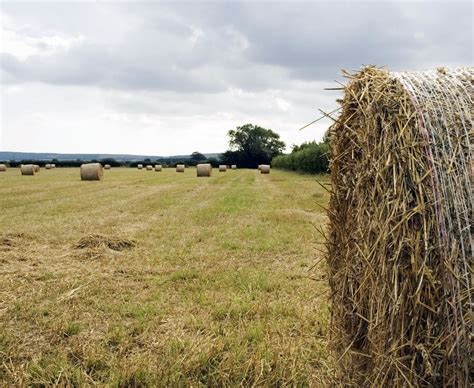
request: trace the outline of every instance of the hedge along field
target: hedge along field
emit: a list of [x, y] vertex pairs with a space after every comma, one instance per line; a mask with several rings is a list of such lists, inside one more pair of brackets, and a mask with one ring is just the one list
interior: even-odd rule
[[[168, 385], [172, 384], [213, 385], [323, 385], [331, 369], [325, 347], [328, 321], [327, 292], [324, 267], [318, 263], [320, 237], [315, 227], [326, 224], [326, 217], [319, 205], [326, 206], [329, 194], [312, 177], [274, 170], [266, 176], [255, 170], [217, 171], [209, 178], [197, 178], [195, 168], [178, 174], [173, 167], [159, 172], [123, 168], [104, 171], [104, 181], [80, 181], [79, 168], [44, 170], [34, 176], [21, 176], [19, 170], [12, 168], [0, 175], [1, 213], [0, 218], [0, 385], [54, 384], [99, 385]], [[327, 176], [318, 176], [319, 181], [327, 181]]]
[[293, 150], [290, 154], [276, 156], [272, 160], [272, 167], [292, 171], [297, 171], [314, 174], [319, 174], [328, 172], [329, 162], [329, 144], [324, 142], [320, 143], [312, 142], [306, 143], [299, 146], [295, 146]]

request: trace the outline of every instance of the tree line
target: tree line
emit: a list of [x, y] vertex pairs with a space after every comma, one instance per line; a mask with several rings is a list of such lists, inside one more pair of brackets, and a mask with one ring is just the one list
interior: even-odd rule
[[58, 167], [78, 167], [84, 163], [95, 163], [108, 164], [114, 167], [135, 167], [139, 164], [148, 165], [160, 164], [166, 167], [174, 167], [178, 164], [184, 164], [192, 167], [200, 163], [208, 163], [217, 168], [219, 164], [236, 165], [242, 168], [255, 168], [261, 164], [270, 164], [275, 168], [312, 173], [327, 173], [329, 160], [329, 136], [325, 136], [323, 143], [307, 142], [292, 148], [291, 154], [282, 154], [286, 146], [278, 134], [272, 130], [252, 124], [246, 124], [229, 131], [229, 149], [217, 158], [208, 158], [203, 154], [197, 151], [193, 152], [189, 157], [178, 158], [174, 157], [128, 161], [123, 161], [110, 158], [98, 160], [60, 160], [54, 159], [49, 161], [41, 160], [27, 160], [3, 162], [15, 168], [21, 164], [36, 164], [42, 166], [48, 163], [53, 163]]

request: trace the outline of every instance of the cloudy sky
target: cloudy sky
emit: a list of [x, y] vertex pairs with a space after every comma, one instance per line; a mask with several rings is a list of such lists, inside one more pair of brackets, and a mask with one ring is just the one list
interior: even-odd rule
[[419, 70], [440, 66], [473, 65], [473, 7], [471, 1], [415, 2], [352, 1], [274, 2], [134, 2], [12, 2], [1, 0], [0, 5], [1, 30], [0, 43], [0, 116], [0, 150], [9, 151], [130, 153], [162, 155], [225, 151], [228, 145], [227, 130], [246, 123], [254, 123], [275, 130], [289, 146], [307, 140], [320, 140], [329, 123], [324, 120], [302, 131], [297, 129], [319, 116], [318, 108], [329, 111], [335, 108], [338, 92], [323, 90], [335, 86], [342, 68], [354, 70], [365, 64], [387, 65], [394, 70]]

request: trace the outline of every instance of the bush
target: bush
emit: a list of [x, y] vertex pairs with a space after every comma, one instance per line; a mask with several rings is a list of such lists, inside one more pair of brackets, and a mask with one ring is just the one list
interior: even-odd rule
[[308, 143], [304, 143], [300, 146], [294, 146], [292, 153], [284, 155], [277, 156], [272, 159], [272, 167], [277, 168], [294, 171], [298, 171], [315, 174], [318, 173], [323, 173], [328, 171], [329, 163], [329, 145], [325, 142], [321, 143], [312, 142]]

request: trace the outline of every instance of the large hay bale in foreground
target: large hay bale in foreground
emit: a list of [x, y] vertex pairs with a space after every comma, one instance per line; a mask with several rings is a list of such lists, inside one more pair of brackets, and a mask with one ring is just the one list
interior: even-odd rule
[[184, 172], [185, 170], [185, 165], [183, 164], [178, 164], [176, 167], [176, 172]]
[[197, 164], [197, 177], [210, 177], [212, 173], [212, 165], [207, 163], [208, 164]]
[[219, 172], [226, 172], [227, 170], [227, 166], [225, 165], [219, 165]]
[[270, 165], [260, 165], [259, 167], [261, 174], [269, 174], [270, 172]]
[[349, 76], [349, 82], [345, 89], [341, 114], [331, 129], [332, 159], [330, 168], [332, 175], [332, 190], [329, 210], [328, 263], [332, 305], [331, 342], [344, 386], [469, 386], [470, 333], [472, 326], [472, 286], [473, 244], [470, 229], [473, 208], [472, 203], [470, 139], [472, 135], [472, 102], [474, 69], [440, 70], [417, 73], [394, 73], [369, 67]]
[[91, 181], [102, 180], [103, 178], [103, 169], [101, 164], [99, 163], [89, 163], [87, 164], [82, 164], [80, 168], [81, 181], [82, 180]]
[[146, 171], [153, 171], [153, 166], [151, 165], [147, 165], [146, 167]]
[[110, 170], [111, 169], [111, 165], [109, 164], [105, 164], [104, 167], [105, 170]]
[[0, 164], [0, 172], [5, 172], [7, 170], [7, 166], [4, 164]]
[[161, 172], [162, 170], [162, 165], [157, 164], [156, 166], [155, 164], [155, 172]]
[[27, 176], [35, 175], [35, 166], [32, 164], [28, 164], [24, 165], [22, 164], [20, 168], [21, 172], [21, 175], [29, 175]]

